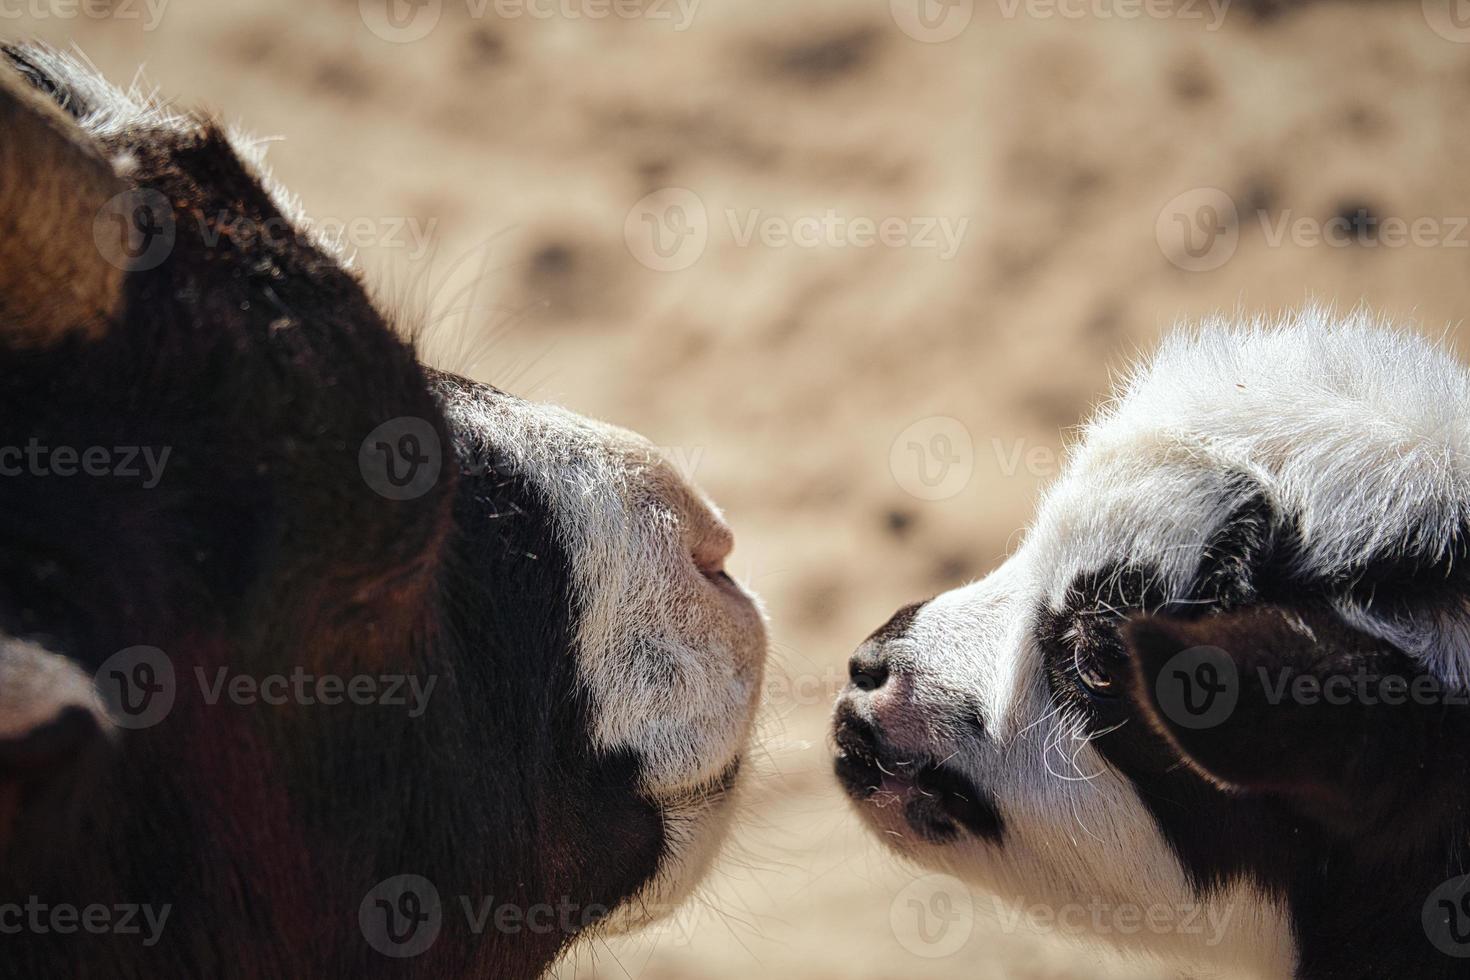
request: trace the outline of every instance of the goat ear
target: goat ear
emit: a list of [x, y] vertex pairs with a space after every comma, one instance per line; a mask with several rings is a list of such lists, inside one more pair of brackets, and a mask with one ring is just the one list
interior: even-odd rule
[[1126, 622], [1122, 631], [1132, 666], [1132, 696], [1145, 718], [1191, 768], [1228, 791], [1275, 796], [1308, 816], [1343, 832], [1359, 830], [1426, 790], [1431, 776], [1411, 761], [1425, 758], [1434, 740], [1464, 729], [1467, 711], [1446, 712], [1455, 697], [1399, 649], [1353, 628], [1329, 611], [1296, 612], [1274, 607], [1258, 607], [1191, 620], [1146, 616]]
[[126, 254], [126, 225], [104, 219], [104, 211], [126, 187], [93, 141], [75, 121], [7, 65], [0, 63], [0, 346], [46, 348], [68, 334], [79, 333], [94, 338], [101, 336], [120, 309], [125, 266], [116, 259]]

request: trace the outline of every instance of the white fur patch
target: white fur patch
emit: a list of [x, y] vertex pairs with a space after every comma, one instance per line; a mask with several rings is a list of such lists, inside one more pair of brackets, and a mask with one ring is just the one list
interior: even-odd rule
[[0, 740], [20, 739], [55, 720], [67, 709], [78, 708], [87, 711], [110, 736], [114, 731], [91, 677], [80, 669], [71, 659], [51, 652], [35, 644], [0, 635]]

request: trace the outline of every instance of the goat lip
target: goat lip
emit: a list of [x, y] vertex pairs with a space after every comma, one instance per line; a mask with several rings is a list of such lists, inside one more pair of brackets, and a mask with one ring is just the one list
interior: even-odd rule
[[733, 792], [738, 783], [743, 768], [744, 758], [737, 755], [730, 762], [720, 775], [716, 778], [711, 788], [714, 795], [722, 796]]
[[891, 761], [891, 755], [884, 753], [880, 734], [854, 713], [840, 712], [834, 733], [837, 749], [833, 770], [845, 791], [854, 801], [883, 808], [900, 803], [905, 823], [923, 840], [936, 844], [948, 843], [958, 838], [963, 830], [978, 839], [999, 843], [1004, 837], [1004, 822], [991, 795], [954, 767], [916, 759], [903, 766]]
[[882, 786], [884, 777], [876, 762], [860, 753], [839, 749], [834, 761], [834, 770], [839, 781], [846, 793], [853, 799], [860, 802], [870, 799]]
[[834, 771], [845, 792], [854, 800], [861, 801], [869, 799], [881, 784], [882, 774], [877, 764], [874, 748], [868, 741], [858, 735], [848, 726], [839, 724], [835, 732], [836, 751], [834, 759]]
[[845, 709], [839, 712], [834, 731], [834, 739], [837, 750], [834, 761], [834, 769], [839, 781], [849, 796], [860, 802], [868, 800], [880, 791], [892, 794], [902, 794], [914, 786], [906, 776], [898, 774], [899, 766], [882, 762], [889, 754], [884, 751], [881, 736], [873, 726], [853, 712]]

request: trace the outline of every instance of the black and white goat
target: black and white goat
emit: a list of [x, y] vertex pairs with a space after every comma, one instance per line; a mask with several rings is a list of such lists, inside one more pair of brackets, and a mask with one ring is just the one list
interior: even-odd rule
[[902, 855], [976, 883], [1098, 940], [1260, 976], [1314, 978], [1470, 976], [1470, 387], [1470, 374], [1442, 347], [1359, 314], [1340, 320], [1314, 308], [1276, 324], [1211, 323], [1171, 338], [1086, 428], [1019, 550], [984, 580], [902, 610], [858, 649], [836, 714], [837, 772], [864, 819]]
[[55, 52], [14, 46], [0, 55], [0, 971], [11, 977], [535, 977], [585, 928], [628, 929], [682, 898], [700, 877], [722, 836], [760, 685], [765, 646], [762, 615], [722, 568], [732, 537], [716, 511], [643, 438], [423, 367], [337, 256], [318, 244], [245, 147], [211, 121], [168, 114]]

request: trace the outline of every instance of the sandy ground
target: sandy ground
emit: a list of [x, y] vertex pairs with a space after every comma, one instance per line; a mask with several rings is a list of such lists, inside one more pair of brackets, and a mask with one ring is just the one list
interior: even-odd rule
[[[733, 567], [766, 597], [776, 642], [756, 781], [734, 850], [691, 915], [648, 936], [583, 948], [559, 970], [562, 978], [983, 978], [1160, 977], [1169, 974], [1101, 961], [1008, 921], [981, 893], [966, 896], [936, 945], [916, 932], [911, 873], [884, 856], [846, 811], [830, 777], [824, 725], [852, 646], [900, 605], [981, 576], [1012, 548], [1069, 432], [1105, 392], [1111, 374], [1177, 319], [1214, 311], [1271, 312], [1309, 299], [1368, 304], [1458, 335], [1470, 285], [1470, 29], [1430, 3], [1155, 1], [1146, 15], [1124, 0], [968, 0], [918, 10], [918, 0], [641, 0], [606, 18], [601, 0], [426, 0], [390, 21], [383, 0], [217, 0], [3, 0], [0, 33], [76, 44], [113, 78], [130, 79], [141, 63], [164, 94], [282, 140], [269, 153], [278, 175], [318, 218], [347, 225], [368, 274], [391, 302], [438, 324], [430, 343], [445, 365], [646, 431], [721, 501], [741, 538]], [[953, 468], [906, 447], [941, 447]]]

